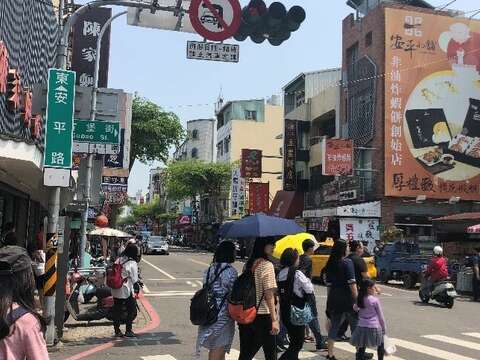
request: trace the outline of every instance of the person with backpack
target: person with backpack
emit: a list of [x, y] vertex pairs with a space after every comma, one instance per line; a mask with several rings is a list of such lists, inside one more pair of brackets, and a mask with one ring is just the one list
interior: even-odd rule
[[44, 338], [45, 326], [45, 321], [35, 310], [34, 300], [35, 282], [30, 258], [25, 249], [17, 246], [6, 246], [0, 249], [0, 359], [17, 360], [48, 360], [49, 356]]
[[[252, 360], [259, 350], [263, 348], [265, 360], [276, 360], [276, 336], [279, 332], [280, 328], [279, 318], [276, 307], [276, 299], [277, 285], [275, 275], [275, 271], [273, 263], [269, 259], [272, 257], [276, 239], [272, 237], [266, 238], [257, 238], [254, 245], [252, 253], [244, 269], [244, 273], [239, 278], [239, 282], [242, 277], [253, 274], [255, 293], [255, 303], [254, 319], [244, 323], [239, 323], [240, 341], [240, 351], [239, 360]], [[235, 292], [235, 284], [232, 293]]]
[[[133, 330], [133, 321], [136, 317], [137, 313], [137, 305], [134, 296], [134, 285], [139, 281], [138, 272], [138, 265], [136, 261], [138, 254], [138, 250], [135, 244], [129, 244], [119, 258], [115, 262], [112, 273], [107, 270], [107, 285], [111, 287], [111, 290], [114, 301], [113, 311], [114, 317], [114, 324], [115, 337], [137, 337]], [[125, 335], [121, 332], [120, 327], [121, 319], [125, 319], [126, 328]], [[112, 281], [114, 277], [116, 284], [112, 286]], [[120, 284], [117, 283], [120, 276]]]
[[309, 303], [308, 298], [313, 297], [314, 289], [312, 282], [302, 271], [298, 270], [299, 262], [299, 256], [298, 251], [288, 247], [282, 254], [280, 261], [282, 268], [278, 276], [278, 281], [280, 297], [281, 320], [287, 329], [290, 341], [290, 345], [280, 358], [280, 360], [298, 360], [298, 356], [304, 344], [305, 326], [309, 324], [313, 318], [312, 312]]
[[[215, 303], [210, 306], [208, 304], [208, 300], [202, 304], [204, 313], [208, 313], [209, 309], [213, 309], [214, 314], [211, 319], [204, 324], [199, 326], [197, 340], [197, 354], [200, 354], [201, 347], [209, 350], [209, 360], [225, 360], [225, 355], [230, 352], [235, 332], [235, 324], [229, 315], [227, 305], [227, 298], [230, 293], [238, 274], [236, 270], [232, 265], [235, 261], [236, 256], [234, 243], [227, 241], [223, 241], [218, 246], [215, 252], [211, 266], [205, 272], [203, 280], [203, 291], [209, 292], [209, 298]], [[194, 311], [203, 311], [199, 308]]]

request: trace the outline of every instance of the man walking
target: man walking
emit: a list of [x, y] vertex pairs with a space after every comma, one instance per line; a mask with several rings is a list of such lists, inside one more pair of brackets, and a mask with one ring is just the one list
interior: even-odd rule
[[[310, 329], [313, 333], [315, 338], [316, 344], [316, 350], [318, 351], [327, 349], [324, 339], [321, 334], [320, 325], [318, 319], [318, 311], [317, 311], [315, 295], [310, 296], [308, 301], [312, 311], [313, 319], [308, 325]], [[312, 262], [311, 257], [314, 253], [315, 244], [313, 240], [309, 239], [303, 240], [302, 246], [304, 254], [300, 256], [300, 260], [299, 269], [301, 271], [311, 280], [312, 276]]]
[[474, 250], [476, 251], [476, 256], [474, 256], [473, 261], [473, 301], [480, 301], [480, 251], [480, 247], [478, 247]]

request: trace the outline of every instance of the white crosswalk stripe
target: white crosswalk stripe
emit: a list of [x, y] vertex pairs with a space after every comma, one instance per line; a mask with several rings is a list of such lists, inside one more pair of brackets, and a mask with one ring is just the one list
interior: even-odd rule
[[[356, 353], [356, 348], [353, 346], [347, 343], [343, 342], [337, 342], [339, 343], [335, 343], [335, 348], [344, 351], [351, 353]], [[401, 358], [396, 356], [389, 356], [388, 359], [391, 360], [405, 360]], [[377, 359], [377, 355], [375, 352], [374, 354], [374, 358], [375, 360]]]
[[463, 335], [476, 338], [480, 339], [480, 333], [476, 333], [475, 332], [471, 333], [465, 333], [461, 334]]
[[155, 356], [142, 356], [141, 359], [144, 360], [178, 360], [170, 355], [157, 355]]
[[406, 348], [407, 350], [425, 354], [431, 357], [446, 360], [479, 360], [473, 358], [446, 351], [431, 347], [412, 342], [395, 338], [391, 339], [396, 345], [398, 347]]
[[480, 350], [480, 344], [469, 341], [467, 341], [456, 338], [449, 337], [441, 335], [426, 335], [422, 337], [429, 339], [446, 343], [463, 347], [475, 350]]

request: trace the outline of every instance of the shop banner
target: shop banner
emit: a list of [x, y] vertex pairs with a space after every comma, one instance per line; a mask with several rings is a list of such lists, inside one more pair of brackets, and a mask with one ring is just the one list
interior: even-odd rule
[[235, 168], [232, 172], [231, 197], [231, 216], [242, 216], [244, 212], [245, 206], [245, 180], [241, 176], [239, 168]]
[[261, 183], [253, 182], [249, 184], [249, 197], [248, 201], [249, 205], [249, 213], [252, 214], [263, 212], [263, 213], [267, 213], [269, 210], [269, 183]]
[[262, 178], [262, 150], [246, 149], [242, 149], [241, 160], [241, 176], [244, 178]]
[[353, 170], [354, 148], [353, 140], [345, 139], [325, 139], [322, 143], [322, 158], [323, 162], [322, 173], [325, 176], [353, 176]]
[[385, 86], [385, 192], [386, 196], [414, 197], [425, 194], [429, 198], [448, 199], [455, 196], [465, 200], [480, 200], [480, 86], [480, 20], [429, 14], [399, 9], [386, 9], [386, 63]]
[[367, 247], [369, 250], [371, 252], [375, 246], [375, 241], [380, 240], [379, 223], [379, 219], [364, 218], [366, 219], [348, 218], [340, 218], [340, 237], [349, 241], [361, 241], [367, 243]]
[[290, 120], [286, 119], [285, 122], [284, 147], [284, 167], [283, 186], [284, 190], [288, 191], [292, 191], [296, 190], [296, 161], [297, 139], [297, 125], [295, 120]]

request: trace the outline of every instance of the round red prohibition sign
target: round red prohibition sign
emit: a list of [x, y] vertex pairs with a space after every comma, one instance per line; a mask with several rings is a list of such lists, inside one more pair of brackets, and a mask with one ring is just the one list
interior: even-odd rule
[[238, 0], [192, 0], [189, 9], [189, 17], [192, 25], [197, 33], [206, 39], [213, 41], [223, 41], [235, 35], [241, 23], [241, 7]]

